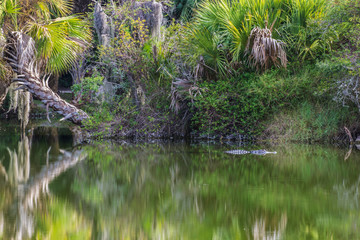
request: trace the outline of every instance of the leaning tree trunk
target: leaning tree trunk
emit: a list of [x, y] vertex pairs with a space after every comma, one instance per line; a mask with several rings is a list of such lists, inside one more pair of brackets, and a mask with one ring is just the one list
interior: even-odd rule
[[[44, 103], [48, 111], [49, 106], [51, 108], [64, 117], [59, 121], [69, 120], [76, 124], [81, 124], [83, 120], [88, 118], [88, 116], [85, 112], [73, 105], [65, 101], [48, 86], [48, 82], [50, 75], [40, 77], [40, 70], [35, 59], [35, 49], [31, 50], [30, 48], [25, 51], [23, 45], [29, 46], [33, 40], [28, 36], [20, 32], [16, 32], [11, 34], [12, 43], [8, 44], [6, 52], [7, 57], [4, 57], [12, 67], [13, 71], [17, 74], [17, 78], [13, 79], [12, 82], [16, 83], [20, 86], [16, 90], [24, 89], [31, 93], [36, 98], [40, 100]], [[49, 116], [48, 119], [50, 122]]]
[[[13, 80], [19, 83], [22, 87], [30, 92], [36, 98], [46, 105], [47, 111], [49, 107], [65, 117], [59, 121], [69, 120], [76, 124], [81, 124], [83, 120], [88, 118], [88, 116], [85, 112], [73, 105], [69, 103], [62, 99], [59, 95], [55, 93], [49, 88], [45, 79], [41, 80], [32, 70], [30, 66], [30, 69], [25, 67], [22, 71], [23, 75], [18, 75], [18, 78]], [[10, 62], [11, 65], [17, 67], [17, 64], [13, 62]], [[35, 66], [34, 62], [31, 66]]]

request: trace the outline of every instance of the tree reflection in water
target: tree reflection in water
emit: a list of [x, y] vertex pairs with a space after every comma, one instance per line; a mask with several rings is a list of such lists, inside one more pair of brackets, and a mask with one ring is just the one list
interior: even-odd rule
[[[321, 146], [299, 145], [278, 147], [279, 155], [267, 157], [251, 156], [230, 156], [223, 153], [227, 146], [167, 143], [130, 143], [116, 144], [109, 142], [94, 143], [72, 151], [63, 151], [58, 159], [54, 158], [67, 141], [69, 149], [74, 140], [53, 131], [52, 135], [57, 136], [59, 141], [48, 136], [40, 141], [38, 136], [17, 142], [13, 142], [16, 151], [2, 147], [7, 157], [3, 161], [5, 167], [0, 167], [0, 239], [24, 239], [28, 237], [40, 239], [188, 239], [331, 239], [360, 239], [359, 188], [360, 190], [359, 166], [360, 154], [353, 152], [351, 157], [344, 163], [343, 158], [345, 149], [334, 149]], [[27, 172], [25, 150], [18, 147], [27, 148], [31, 159], [30, 176]], [[81, 161], [88, 154], [88, 159], [54, 180], [59, 175]], [[41, 159], [41, 166], [36, 168], [37, 158]], [[10, 155], [14, 158], [7, 161]]]
[[252, 228], [252, 238], [248, 237], [248, 239], [261, 240], [278, 240], [283, 239], [283, 235], [284, 235], [287, 223], [287, 217], [286, 213], [282, 214], [282, 215], [277, 227], [277, 228], [274, 229], [269, 231], [266, 230], [266, 224], [267, 222], [265, 218], [256, 219], [256, 220]]
[[5, 235], [6, 239], [25, 239], [32, 238], [35, 232], [34, 219], [34, 212], [37, 207], [41, 207], [44, 200], [49, 193], [49, 184], [58, 176], [65, 171], [86, 158], [86, 154], [81, 149], [70, 151], [60, 150], [61, 154], [55, 162], [49, 163], [49, 159], [50, 146], [47, 152], [46, 165], [34, 176], [30, 178], [30, 155], [32, 143], [32, 134], [29, 136], [23, 136], [19, 142], [17, 151], [7, 148], [9, 155], [9, 166], [7, 172], [0, 161], [0, 174], [2, 174], [4, 179], [4, 187], [9, 188], [10, 194], [4, 196], [10, 200], [5, 205], [5, 217], [6, 221], [4, 221], [4, 215], [2, 210], [0, 210], [0, 237]]
[[28, 137], [27, 136], [23, 136], [21, 140], [19, 141], [18, 146], [18, 150], [10, 150], [8, 147], [7, 149], [10, 159], [10, 163], [8, 171], [7, 178], [11, 186], [16, 186], [20, 184], [26, 183], [29, 178], [30, 172], [30, 158], [31, 140], [31, 136], [30, 138], [30, 142]]
[[4, 230], [4, 219], [3, 212], [0, 212], [0, 238], [2, 238]]
[[355, 209], [355, 210], [359, 209], [360, 193], [360, 176], [359, 176], [356, 182], [355, 182], [349, 186], [347, 185], [345, 180], [340, 184], [334, 186], [334, 189], [337, 194], [338, 198], [338, 202], [339, 206], [345, 209], [349, 208], [351, 209]]

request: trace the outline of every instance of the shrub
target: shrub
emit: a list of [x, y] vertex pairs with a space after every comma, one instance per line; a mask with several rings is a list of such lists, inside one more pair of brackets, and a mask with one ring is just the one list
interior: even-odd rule
[[291, 110], [283, 110], [275, 115], [267, 122], [267, 126], [261, 138], [283, 141], [298, 141], [305, 142], [320, 141], [322, 142], [335, 140], [338, 133], [347, 123], [355, 120], [355, 116], [349, 108], [342, 108], [337, 104], [331, 101], [313, 103], [306, 101], [299, 104], [298, 108]]
[[257, 74], [243, 74], [238, 77], [227, 80], [220, 80], [216, 82], [205, 82], [198, 85], [203, 89], [207, 89], [202, 95], [197, 97], [194, 104], [195, 108], [193, 122], [193, 128], [199, 132], [214, 135], [242, 134], [257, 135], [264, 130], [266, 120], [282, 109], [294, 109], [305, 100], [314, 101], [324, 98], [329, 91], [329, 75], [325, 74], [328, 69], [324, 69], [319, 66], [308, 65], [299, 72], [291, 73], [291, 70], [277, 70], [269, 71], [261, 75]]
[[287, 54], [294, 59], [301, 55], [301, 60], [305, 60], [310, 57], [315, 58], [320, 52], [324, 52], [329, 44], [334, 38], [328, 30], [324, 35], [324, 24], [317, 28], [318, 23], [324, 20], [328, 12], [327, 4], [327, 0], [271, 0], [267, 1], [249, 0], [238, 0], [234, 1], [220, 0], [208, 0], [201, 3], [196, 13], [192, 24], [190, 24], [187, 36], [188, 42], [189, 57], [194, 65], [198, 64], [200, 57], [204, 60], [203, 64], [207, 70], [219, 75], [227, 76], [243, 68], [248, 66], [244, 57], [244, 52], [252, 30], [256, 27], [263, 29], [269, 26], [273, 31], [273, 36], [269, 39], [273, 42], [283, 41], [288, 46], [287, 50]]
[[332, 17], [335, 23], [334, 26], [340, 34], [340, 38], [337, 44], [340, 48], [332, 55], [332, 62], [340, 64], [342, 75], [338, 77], [334, 87], [337, 89], [335, 96], [336, 100], [346, 106], [348, 105], [357, 107], [360, 112], [360, 50], [359, 52], [360, 42], [359, 34], [360, 28], [360, 5], [359, 1], [353, 0], [348, 0], [338, 3], [332, 13]]
[[[71, 88], [74, 93], [76, 102], [81, 103], [86, 102], [91, 103], [95, 101], [98, 94], [99, 89], [103, 82], [104, 77], [102, 77], [98, 71], [95, 71], [92, 75], [91, 77], [86, 77], [78, 84], [74, 84]], [[99, 100], [101, 99], [96, 99]]]

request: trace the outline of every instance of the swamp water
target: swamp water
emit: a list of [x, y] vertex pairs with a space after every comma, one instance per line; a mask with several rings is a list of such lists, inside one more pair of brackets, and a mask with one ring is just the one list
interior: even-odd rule
[[28, 131], [25, 137], [21, 137], [18, 128], [0, 125], [0, 239], [192, 239], [360, 239], [360, 150], [353, 149], [351, 155], [344, 161], [348, 149], [331, 146], [305, 145], [285, 145], [265, 147], [279, 153], [262, 156], [225, 154], [224, 151], [238, 148], [253, 149], [266, 148], [252, 146], [240, 147], [235, 145], [199, 143], [129, 143], [125, 142], [115, 143], [108, 142], [74, 146], [76, 141], [69, 130], [43, 127]]

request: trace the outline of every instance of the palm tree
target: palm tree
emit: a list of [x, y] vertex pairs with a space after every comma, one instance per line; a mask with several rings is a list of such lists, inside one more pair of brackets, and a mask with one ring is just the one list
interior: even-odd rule
[[[27, 94], [31, 94], [42, 101], [47, 107], [51, 107], [57, 112], [65, 116], [63, 119], [68, 119], [77, 124], [81, 124], [82, 120], [88, 117], [86, 113], [63, 100], [48, 87], [48, 79], [51, 74], [58, 74], [70, 68], [75, 61], [77, 57], [87, 46], [91, 38], [89, 27], [86, 22], [77, 16], [73, 15], [69, 15], [72, 9], [71, 1], [65, 0], [30, 0], [26, 1], [8, 0], [3, 0], [0, 6], [0, 23], [6, 39], [6, 44], [3, 56], [3, 61], [9, 65], [17, 76], [11, 81], [16, 87], [15, 91], [19, 91], [18, 95]], [[27, 119], [27, 117], [19, 117], [22, 119]]]

